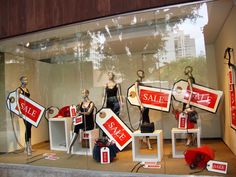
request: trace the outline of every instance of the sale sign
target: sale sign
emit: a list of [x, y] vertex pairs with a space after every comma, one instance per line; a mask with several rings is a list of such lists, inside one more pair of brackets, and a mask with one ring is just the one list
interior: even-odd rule
[[121, 150], [124, 149], [132, 140], [132, 132], [111, 109], [107, 108], [102, 108], [96, 115], [96, 122], [99, 127], [103, 130], [110, 139], [116, 142], [116, 145], [120, 151]]
[[235, 87], [233, 75], [232, 69], [230, 69], [228, 74], [229, 80], [229, 89], [230, 105], [230, 109], [231, 123], [231, 127], [235, 129], [236, 129], [236, 105], [235, 98], [236, 100]]
[[186, 129], [187, 127], [187, 121], [188, 117], [187, 113], [182, 112], [179, 116], [178, 123], [178, 128], [182, 129]]
[[73, 118], [73, 124], [76, 125], [84, 123], [83, 122], [83, 117], [84, 116], [80, 115]]
[[[164, 111], [169, 112], [170, 106], [171, 94], [171, 90], [161, 88], [146, 86], [139, 86], [138, 88], [139, 98], [144, 107], [150, 108], [152, 109]], [[136, 94], [135, 85], [130, 86], [127, 93], [128, 102], [129, 101], [131, 105], [138, 106], [140, 106], [139, 102], [137, 98], [138, 95]]]
[[228, 163], [224, 162], [210, 160], [209, 162], [208, 160], [207, 166], [208, 167], [206, 167], [208, 171], [215, 172], [219, 173], [226, 174], [227, 172]]
[[223, 94], [223, 92], [218, 90], [210, 89], [210, 88], [195, 84], [192, 85], [192, 96], [191, 93], [190, 88], [188, 82], [184, 80], [177, 81], [174, 85], [172, 92], [173, 95], [176, 100], [187, 104], [190, 96], [191, 95], [190, 105], [215, 113], [216, 112], [221, 98]]
[[[28, 122], [32, 124], [33, 126], [37, 127], [42, 117], [45, 110], [45, 108], [32, 100], [29, 98], [21, 94], [19, 96], [19, 100], [18, 100], [20, 108], [18, 108], [17, 104], [16, 95], [17, 94], [15, 90], [14, 92], [12, 92], [8, 95], [7, 104], [7, 108], [12, 112], [24, 119]], [[20, 116], [19, 112], [19, 109], [20, 109], [22, 114]]]

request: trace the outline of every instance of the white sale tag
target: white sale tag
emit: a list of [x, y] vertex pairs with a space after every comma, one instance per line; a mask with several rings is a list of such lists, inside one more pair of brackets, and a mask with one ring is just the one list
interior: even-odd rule
[[[12, 112], [24, 119], [28, 122], [32, 124], [33, 126], [38, 127], [39, 124], [41, 120], [45, 110], [45, 108], [31, 99], [21, 94], [20, 94], [18, 99], [20, 109], [18, 106], [16, 98], [17, 98], [17, 93], [18, 92], [14, 91], [10, 93], [9, 93], [7, 101], [6, 99], [7, 107], [11, 112]], [[21, 116], [19, 113], [19, 109], [21, 110]]]
[[109, 164], [110, 162], [110, 152], [108, 147], [102, 147], [100, 151], [101, 163], [102, 164]]
[[161, 164], [160, 164], [156, 162], [145, 162], [141, 163], [145, 166], [142, 167], [147, 168], [151, 168], [160, 169], [161, 168]]
[[70, 106], [70, 117], [72, 117], [72, 118], [76, 116], [76, 107], [77, 106], [74, 105]]
[[84, 123], [83, 122], [83, 116], [81, 115], [78, 116], [73, 118], [73, 124], [76, 125]]
[[207, 166], [207, 170], [211, 172], [215, 172], [225, 174], [227, 173], [227, 169], [228, 163], [224, 162], [210, 160], [209, 162], [208, 160]]
[[188, 115], [186, 113], [182, 112], [179, 116], [178, 123], [178, 128], [182, 129], [186, 129], [187, 127], [187, 121]]

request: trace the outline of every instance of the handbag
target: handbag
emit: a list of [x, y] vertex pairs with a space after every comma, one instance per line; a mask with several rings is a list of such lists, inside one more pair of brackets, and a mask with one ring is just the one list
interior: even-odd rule
[[154, 127], [154, 122], [149, 123], [145, 122], [141, 124], [141, 133], [150, 133], [154, 132], [155, 128]]
[[190, 122], [195, 123], [197, 123], [198, 115], [199, 114], [195, 111], [190, 111], [192, 112], [188, 112], [188, 117]]

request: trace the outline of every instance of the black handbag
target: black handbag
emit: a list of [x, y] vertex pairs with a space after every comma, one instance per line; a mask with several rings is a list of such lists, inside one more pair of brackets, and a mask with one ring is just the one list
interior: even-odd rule
[[192, 112], [188, 112], [188, 117], [190, 122], [195, 123], [197, 123], [198, 115], [199, 114], [195, 111], [190, 111]]
[[154, 132], [155, 128], [154, 127], [154, 122], [149, 123], [145, 122], [142, 124], [141, 125], [141, 133], [150, 133]]

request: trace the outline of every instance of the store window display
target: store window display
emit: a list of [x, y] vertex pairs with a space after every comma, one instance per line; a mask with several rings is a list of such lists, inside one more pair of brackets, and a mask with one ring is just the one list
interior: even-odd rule
[[[82, 102], [78, 104], [78, 108], [77, 113], [78, 115], [82, 115], [83, 119], [83, 122], [80, 124], [74, 126], [74, 128], [72, 138], [70, 142], [69, 147], [67, 152], [70, 154], [73, 146], [81, 130], [85, 131], [94, 129], [94, 115], [93, 113], [95, 105], [94, 104], [89, 98], [89, 90], [85, 89], [82, 92], [83, 101]], [[82, 138], [83, 137], [80, 137], [80, 141]]]
[[[19, 95], [21, 94], [25, 96], [26, 97], [30, 98], [30, 93], [27, 87], [28, 83], [28, 78], [25, 76], [21, 76], [23, 77], [19, 77], [21, 78], [19, 79], [21, 83], [20, 87], [18, 87], [16, 93], [17, 93], [16, 95], [16, 99], [17, 107], [20, 108], [19, 99]], [[31, 138], [31, 132], [32, 124], [25, 120], [22, 121], [24, 121], [25, 129], [25, 150], [24, 152], [28, 154], [26, 155], [32, 155], [32, 151]], [[19, 111], [19, 116], [22, 117], [23, 117], [23, 115], [21, 109], [17, 110]]]

